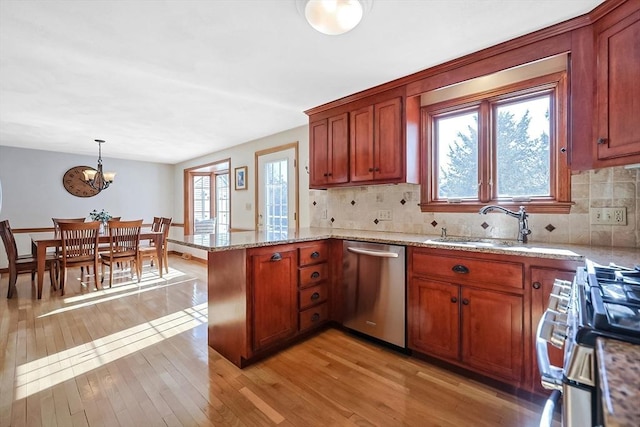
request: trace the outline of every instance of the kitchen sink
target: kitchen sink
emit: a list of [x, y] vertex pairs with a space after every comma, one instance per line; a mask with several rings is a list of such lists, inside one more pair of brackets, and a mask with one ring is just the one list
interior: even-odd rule
[[444, 238], [431, 239], [424, 242], [427, 243], [439, 243], [451, 245], [471, 247], [502, 248], [509, 248], [511, 247], [522, 246], [521, 242], [507, 240], [493, 239], [454, 237], [442, 237]]

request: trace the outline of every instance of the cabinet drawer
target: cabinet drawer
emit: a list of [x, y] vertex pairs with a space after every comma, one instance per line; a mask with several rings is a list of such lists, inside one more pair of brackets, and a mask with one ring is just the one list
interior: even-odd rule
[[300, 312], [299, 319], [300, 328], [300, 332], [310, 329], [324, 323], [327, 319], [328, 312], [327, 303], [322, 304]]
[[300, 287], [306, 287], [323, 281], [328, 278], [328, 265], [325, 261], [325, 263], [304, 267], [299, 269], [299, 283]]
[[300, 309], [303, 310], [307, 308], [322, 302], [326, 301], [327, 297], [327, 284], [322, 284], [316, 286], [310, 287], [299, 291], [299, 297]]
[[329, 253], [329, 245], [325, 242], [313, 242], [299, 247], [299, 262], [300, 266], [316, 264], [327, 261]]
[[416, 251], [412, 256], [413, 273], [431, 277], [435, 277], [455, 283], [473, 285], [486, 284], [512, 288], [523, 289], [523, 264], [481, 259], [465, 258], [466, 257], [432, 255]]

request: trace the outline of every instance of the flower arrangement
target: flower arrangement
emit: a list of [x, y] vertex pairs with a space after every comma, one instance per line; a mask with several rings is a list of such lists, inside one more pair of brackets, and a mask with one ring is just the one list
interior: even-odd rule
[[103, 223], [105, 223], [111, 219], [112, 215], [107, 212], [103, 209], [99, 212], [95, 209], [89, 213], [90, 216], [93, 221], [99, 221]]

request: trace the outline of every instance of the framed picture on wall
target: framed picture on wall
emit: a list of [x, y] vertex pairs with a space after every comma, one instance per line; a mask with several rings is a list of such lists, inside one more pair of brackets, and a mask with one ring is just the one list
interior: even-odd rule
[[248, 188], [247, 185], [247, 166], [241, 166], [243, 167], [239, 167], [235, 168], [235, 190], [245, 190]]

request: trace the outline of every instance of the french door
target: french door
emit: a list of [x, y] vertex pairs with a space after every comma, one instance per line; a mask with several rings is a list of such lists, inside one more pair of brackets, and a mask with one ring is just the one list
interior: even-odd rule
[[298, 229], [298, 220], [297, 216], [298, 202], [297, 194], [298, 188], [297, 161], [297, 142], [295, 144], [279, 147], [274, 150], [265, 151], [256, 153], [257, 187], [257, 228], [270, 234], [271, 237], [287, 237], [289, 229]]

